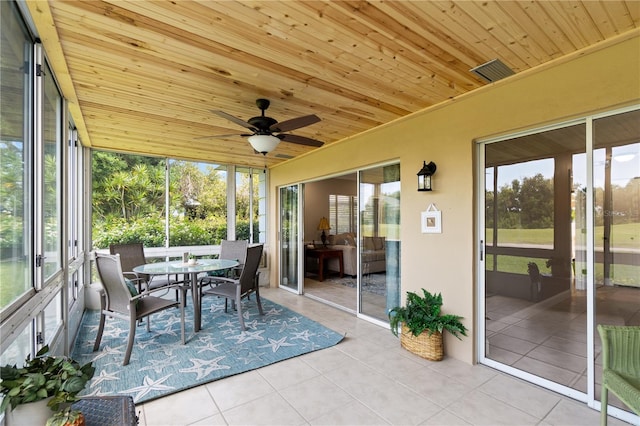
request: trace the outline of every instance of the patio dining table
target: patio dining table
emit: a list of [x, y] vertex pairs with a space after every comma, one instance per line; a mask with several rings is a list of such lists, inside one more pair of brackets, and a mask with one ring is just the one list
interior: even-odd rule
[[144, 264], [134, 267], [133, 271], [137, 273], [152, 275], [183, 274], [189, 277], [191, 287], [194, 310], [194, 331], [197, 332], [201, 329], [201, 307], [200, 292], [198, 288], [198, 275], [201, 273], [231, 269], [237, 267], [240, 263], [234, 260], [220, 259], [198, 259], [195, 265], [191, 265], [180, 261], [161, 262]]

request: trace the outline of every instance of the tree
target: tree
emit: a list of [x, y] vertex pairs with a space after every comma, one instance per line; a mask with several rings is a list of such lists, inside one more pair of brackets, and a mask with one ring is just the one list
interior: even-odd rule
[[172, 212], [180, 212], [191, 218], [199, 217], [202, 218], [207, 217], [201, 201], [206, 184], [204, 174], [197, 166], [194, 162], [176, 161], [171, 163], [170, 183], [170, 196]]
[[[554, 204], [553, 179], [545, 179], [543, 175], [539, 173], [532, 177], [525, 177], [521, 182], [515, 178], [510, 185], [505, 185], [499, 188], [497, 195], [497, 227], [503, 229], [515, 229], [519, 228], [534, 229], [549, 228], [553, 227]], [[493, 201], [493, 197], [488, 197], [486, 201]]]
[[21, 217], [23, 216], [23, 210], [25, 194], [23, 194], [24, 189], [23, 177], [24, 173], [23, 154], [23, 142], [3, 142], [0, 147], [0, 177], [0, 213], [4, 213]]
[[122, 218], [127, 219], [151, 214], [162, 215], [164, 211], [164, 160], [146, 157], [94, 151], [92, 161], [93, 191], [93, 204], [94, 222], [111, 218]]
[[[237, 187], [236, 194], [236, 216], [237, 220], [249, 220], [252, 215], [255, 220], [259, 213], [259, 207], [257, 201], [259, 199], [258, 180], [258, 176], [254, 174], [250, 175], [246, 173], [242, 173], [240, 176], [239, 182], [236, 183]], [[254, 203], [252, 212], [249, 211], [251, 184], [250, 176], [253, 181], [252, 189], [253, 187], [253, 197]]]
[[629, 180], [623, 188], [616, 185], [612, 185], [613, 199], [613, 210], [618, 213], [616, 219], [616, 223], [636, 223], [640, 221], [640, 178], [635, 178]]
[[543, 175], [539, 173], [532, 177], [525, 177], [523, 180], [519, 198], [521, 207], [521, 219], [522, 227], [528, 229], [553, 228], [554, 200], [554, 192], [552, 179], [545, 179]]
[[505, 185], [498, 190], [497, 204], [498, 222], [497, 227], [504, 229], [514, 229], [521, 226], [520, 221], [521, 206], [519, 192], [520, 194], [520, 182], [517, 180], [513, 180], [511, 186]]
[[224, 172], [216, 170], [213, 166], [207, 166], [207, 172], [205, 176], [205, 184], [200, 202], [202, 203], [204, 212], [208, 215], [222, 218], [226, 218], [227, 214], [227, 196], [226, 173], [226, 169]]

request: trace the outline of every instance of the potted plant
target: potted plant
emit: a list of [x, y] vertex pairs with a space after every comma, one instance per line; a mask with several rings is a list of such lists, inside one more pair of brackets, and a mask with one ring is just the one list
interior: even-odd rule
[[[32, 407], [30, 403], [43, 406], [45, 411], [41, 413], [37, 423], [44, 424], [48, 418], [52, 416], [52, 411], [64, 410], [70, 411], [70, 404], [78, 400], [77, 395], [94, 375], [95, 369], [90, 362], [82, 366], [76, 361], [67, 357], [46, 355], [49, 350], [48, 345], [41, 348], [33, 359], [27, 358], [22, 367], [7, 365], [0, 368], [0, 392], [3, 396], [0, 411], [4, 412], [8, 406], [13, 412], [19, 406], [21, 415], [8, 415], [9, 419], [14, 419], [14, 423], [19, 423], [29, 424], [25, 417], [31, 415]], [[42, 404], [46, 399], [46, 405]]]
[[392, 308], [389, 312], [390, 328], [394, 335], [398, 336], [398, 328], [401, 324], [401, 333], [400, 338], [402, 347], [424, 358], [435, 361], [441, 361], [444, 355], [442, 334], [445, 329], [460, 340], [460, 335], [466, 336], [467, 329], [461, 322], [462, 317], [451, 314], [441, 315], [442, 298], [441, 294], [434, 295], [422, 288], [423, 297], [413, 292], [407, 292], [407, 299], [406, 306]]

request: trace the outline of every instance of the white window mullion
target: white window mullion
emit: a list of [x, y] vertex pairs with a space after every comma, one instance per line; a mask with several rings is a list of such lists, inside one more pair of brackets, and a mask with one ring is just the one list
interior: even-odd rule
[[227, 240], [236, 240], [236, 167], [230, 164], [227, 168], [227, 232]]
[[36, 290], [42, 289], [44, 276], [44, 233], [43, 214], [44, 186], [44, 155], [43, 122], [44, 78], [43, 67], [44, 69], [44, 57], [42, 45], [38, 43], [34, 43], [34, 55], [33, 62], [35, 69], [33, 73], [34, 79], [33, 84], [34, 88], [33, 105], [33, 151], [34, 193], [33, 203], [31, 209], [33, 215], [34, 225], [33, 241], [35, 265], [34, 266], [34, 285]]
[[594, 285], [595, 277], [595, 248], [594, 244], [595, 232], [594, 209], [594, 184], [593, 180], [594, 176], [593, 157], [593, 117], [588, 117], [586, 121], [586, 173], [587, 177], [586, 206], [586, 267], [588, 272], [586, 276], [587, 286], [586, 288], [587, 328], [587, 401], [589, 406], [595, 407], [595, 368], [593, 360], [595, 360], [594, 346], [595, 320], [595, 289]]

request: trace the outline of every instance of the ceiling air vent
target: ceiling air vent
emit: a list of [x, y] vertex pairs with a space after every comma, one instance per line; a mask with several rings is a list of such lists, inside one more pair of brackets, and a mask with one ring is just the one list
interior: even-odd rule
[[486, 63], [478, 66], [470, 70], [472, 72], [488, 82], [494, 82], [507, 77], [516, 73], [498, 59], [494, 59]]
[[292, 155], [282, 154], [276, 154], [275, 157], [277, 158], [288, 159], [295, 158]]

